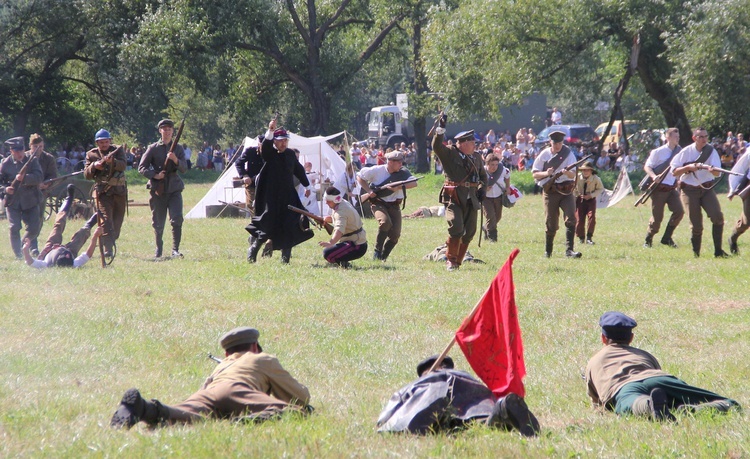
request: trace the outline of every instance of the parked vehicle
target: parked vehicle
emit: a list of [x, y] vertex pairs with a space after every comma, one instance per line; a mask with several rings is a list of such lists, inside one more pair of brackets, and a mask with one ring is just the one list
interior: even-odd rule
[[[609, 134], [606, 136], [604, 145], [608, 145], [612, 142], [615, 142], [619, 144], [623, 144], [624, 140], [622, 124], [621, 120], [616, 120], [613, 124]], [[640, 131], [640, 126], [637, 122], [629, 120], [625, 120], [625, 130], [629, 139], [631, 135]], [[599, 125], [595, 130], [596, 135], [600, 138], [604, 136], [604, 131], [609, 123], [607, 122]]]
[[534, 143], [536, 147], [540, 149], [545, 147], [549, 141], [549, 133], [556, 130], [562, 130], [566, 136], [564, 142], [569, 145], [576, 144], [589, 144], [598, 138], [593, 128], [587, 124], [574, 124], [570, 125], [556, 125], [545, 128], [537, 135]]

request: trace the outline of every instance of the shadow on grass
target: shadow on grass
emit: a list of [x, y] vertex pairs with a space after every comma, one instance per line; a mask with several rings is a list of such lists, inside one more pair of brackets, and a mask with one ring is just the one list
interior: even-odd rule
[[377, 270], [394, 271], [398, 269], [396, 267], [382, 264], [373, 265], [365, 266], [355, 265], [356, 259], [349, 268], [342, 268], [334, 264], [328, 263], [322, 264], [324, 263], [316, 262], [310, 265], [312, 268], [321, 269], [338, 269], [344, 271], [362, 271]]

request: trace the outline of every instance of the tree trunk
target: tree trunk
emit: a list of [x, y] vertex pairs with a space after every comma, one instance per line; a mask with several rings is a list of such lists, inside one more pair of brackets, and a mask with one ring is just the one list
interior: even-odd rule
[[[418, 6], [414, 15], [413, 42], [414, 94], [421, 95], [427, 91], [427, 81], [421, 58], [421, 48], [422, 24]], [[428, 173], [430, 168], [427, 150], [426, 129], [426, 120], [423, 109], [419, 111], [413, 122], [414, 136], [416, 148], [416, 172], [421, 173]]]

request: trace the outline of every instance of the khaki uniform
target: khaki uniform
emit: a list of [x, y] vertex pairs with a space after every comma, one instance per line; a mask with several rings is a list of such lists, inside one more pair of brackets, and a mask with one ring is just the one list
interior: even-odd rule
[[440, 194], [440, 201], [446, 208], [446, 218], [449, 236], [447, 243], [448, 247], [447, 257], [450, 264], [460, 266], [468, 247], [476, 232], [478, 211], [482, 210], [479, 195], [479, 189], [483, 192], [487, 182], [487, 173], [483, 166], [482, 158], [479, 154], [465, 155], [455, 147], [448, 148], [443, 143], [443, 134], [436, 134], [432, 141], [432, 149], [442, 164], [445, 181]]
[[124, 151], [120, 150], [115, 153], [112, 165], [105, 165], [103, 170], [96, 169], [95, 163], [115, 151], [117, 147], [111, 145], [107, 151], [103, 153], [96, 147], [86, 153], [84, 175], [88, 180], [95, 180], [94, 191], [98, 204], [98, 210], [104, 226], [104, 232], [101, 237], [102, 243], [106, 252], [111, 252], [116, 241], [119, 237], [127, 208], [127, 187], [125, 173], [127, 165], [127, 159]]
[[[589, 241], [593, 236], [596, 225], [596, 211], [597, 199], [604, 189], [601, 179], [597, 175], [592, 172], [588, 179], [584, 179], [582, 172], [579, 172], [574, 193], [576, 197], [576, 234], [581, 240], [585, 236]], [[583, 199], [582, 195], [590, 194], [592, 199]], [[586, 232], [586, 220], [588, 220], [588, 229]]]
[[361, 217], [354, 207], [347, 200], [342, 200], [334, 210], [332, 215], [334, 232], [339, 231], [343, 235], [335, 245], [324, 249], [323, 255], [326, 260], [331, 263], [345, 263], [362, 257], [367, 252], [367, 244], [366, 233], [362, 225]]
[[[739, 193], [746, 184], [750, 182], [750, 155], [744, 153], [737, 161], [732, 170], [738, 173], [744, 174], [744, 177], [738, 178], [730, 177], [730, 191]], [[737, 242], [738, 238], [750, 227], [750, 198], [743, 199], [743, 206], [742, 213], [739, 220], [735, 224], [730, 240], [730, 249], [734, 254], [738, 253]]]
[[[58, 175], [57, 164], [55, 156], [48, 152], [42, 151], [38, 158], [39, 164], [43, 175], [42, 182], [52, 179], [57, 178]], [[43, 190], [43, 200], [40, 204], [39, 208], [40, 212], [40, 234], [44, 223], [46, 205], [45, 201], [47, 196]], [[38, 248], [38, 237], [31, 240], [31, 247], [32, 251]], [[26, 152], [27, 157], [31, 155], [31, 150]]]
[[[666, 205], [672, 214], [667, 225], [669, 232], [665, 239], [671, 239], [671, 234], [681, 221], [684, 215], [684, 209], [680, 200], [679, 193], [676, 188], [677, 184], [674, 174], [668, 173], [658, 187], [652, 193], [651, 198], [651, 209], [652, 215], [649, 221], [647, 236], [648, 241], [658, 233], [664, 216], [664, 207]], [[667, 144], [656, 149], [652, 150], [645, 164], [652, 169], [657, 167], [672, 157], [672, 152]]]
[[502, 217], [503, 205], [503, 196], [506, 191], [506, 181], [509, 180], [510, 172], [506, 167], [500, 164], [494, 174], [490, 174], [485, 165], [488, 177], [487, 188], [482, 204], [482, 206], [485, 222], [483, 229], [488, 240], [495, 242], [497, 241], [497, 226]]
[[192, 421], [208, 416], [228, 418], [250, 413], [260, 413], [277, 414], [291, 406], [303, 407], [308, 404], [310, 397], [308, 389], [293, 378], [281, 365], [275, 356], [264, 353], [255, 354], [251, 352], [231, 354], [219, 364], [200, 389], [179, 405], [168, 406], [170, 421]]

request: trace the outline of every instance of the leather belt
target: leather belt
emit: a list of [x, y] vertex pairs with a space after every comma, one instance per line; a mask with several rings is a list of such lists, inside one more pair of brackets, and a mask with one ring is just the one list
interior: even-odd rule
[[479, 184], [478, 182], [456, 182], [448, 180], [447, 179], [444, 183], [445, 187], [446, 186], [464, 187], [477, 188]]

